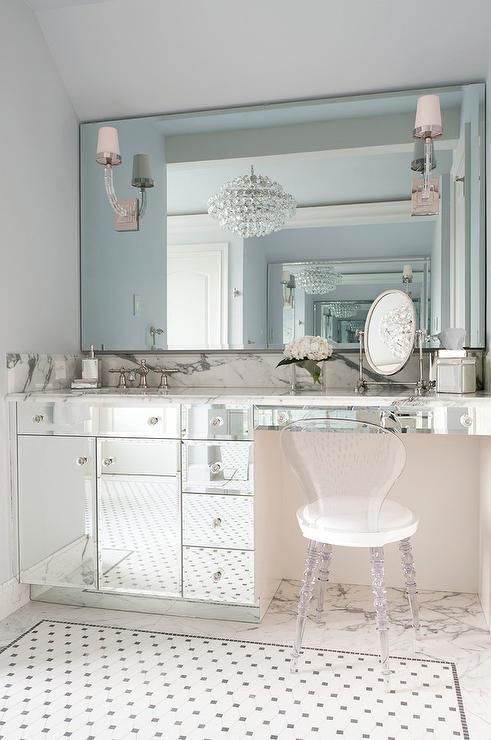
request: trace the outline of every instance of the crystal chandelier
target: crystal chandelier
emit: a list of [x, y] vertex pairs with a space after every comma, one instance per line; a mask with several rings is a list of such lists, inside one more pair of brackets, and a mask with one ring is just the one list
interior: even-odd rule
[[330, 303], [326, 304], [327, 309], [335, 318], [342, 319], [347, 319], [351, 318], [355, 316], [359, 309], [359, 305], [355, 303], [351, 302], [341, 301]]
[[304, 289], [307, 294], [322, 294], [330, 292], [336, 289], [342, 279], [342, 275], [329, 266], [324, 267], [316, 266], [312, 267], [301, 271], [295, 275], [295, 280], [296, 286]]
[[296, 203], [292, 195], [286, 193], [281, 185], [266, 176], [256, 175], [251, 165], [251, 174], [239, 177], [227, 183], [215, 194], [208, 201], [208, 214], [218, 220], [221, 227], [239, 234], [245, 238], [263, 236], [281, 229], [285, 224], [295, 213]]

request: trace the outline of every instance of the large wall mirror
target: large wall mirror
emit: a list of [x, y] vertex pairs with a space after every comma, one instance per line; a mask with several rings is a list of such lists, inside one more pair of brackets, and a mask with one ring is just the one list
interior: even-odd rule
[[[412, 295], [418, 327], [434, 335], [449, 327], [465, 327], [467, 347], [484, 347], [484, 84], [469, 85], [402, 92], [85, 124], [81, 125], [81, 193], [82, 347], [110, 351], [215, 350], [278, 350], [293, 337], [314, 333], [326, 336], [339, 348], [356, 347], [356, 329], [363, 327], [370, 303], [382, 291], [397, 287]], [[422, 142], [413, 138], [418, 97], [429, 94], [439, 95], [443, 133], [431, 141], [431, 207], [418, 210], [424, 152]], [[100, 126], [117, 128], [122, 161], [110, 171], [95, 160]], [[137, 224], [129, 218], [129, 201], [140, 194], [132, 185], [151, 184], [144, 192], [147, 205]], [[121, 213], [114, 213], [105, 189], [111, 194], [110, 174]], [[262, 213], [251, 231], [247, 213]], [[224, 185], [242, 178], [224, 192]]]

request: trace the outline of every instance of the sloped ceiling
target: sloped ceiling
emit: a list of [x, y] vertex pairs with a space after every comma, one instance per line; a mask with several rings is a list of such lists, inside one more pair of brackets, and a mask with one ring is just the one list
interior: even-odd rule
[[491, 0], [434, 0], [423, 5], [407, 0], [223, 0], [30, 0], [80, 119], [89, 120], [263, 102], [423, 86], [484, 79], [488, 66]]

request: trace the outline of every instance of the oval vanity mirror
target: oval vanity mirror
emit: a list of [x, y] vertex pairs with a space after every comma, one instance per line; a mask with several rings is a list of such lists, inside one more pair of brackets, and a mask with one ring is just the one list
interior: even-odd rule
[[416, 331], [416, 313], [412, 297], [400, 290], [392, 289], [383, 292], [375, 299], [370, 308], [365, 322], [365, 350], [368, 363], [375, 372], [382, 375], [392, 375], [402, 370], [407, 363], [413, 351]]

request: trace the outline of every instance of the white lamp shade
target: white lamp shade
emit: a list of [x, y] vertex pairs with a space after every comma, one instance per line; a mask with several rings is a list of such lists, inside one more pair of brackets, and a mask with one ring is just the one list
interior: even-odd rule
[[403, 267], [403, 277], [409, 279], [413, 277], [413, 269], [411, 264], [405, 264]]
[[286, 271], [282, 271], [282, 277], [281, 282], [284, 283], [288, 283], [290, 279], [290, 272]]
[[418, 98], [415, 125], [415, 132], [419, 133], [414, 135], [430, 134], [432, 131], [434, 136], [442, 133], [442, 122], [440, 104], [440, 100], [438, 95], [425, 95]]
[[120, 156], [119, 138], [117, 129], [113, 127], [100, 127], [98, 134], [97, 148], [96, 153], [98, 154], [103, 153], [111, 153]]

